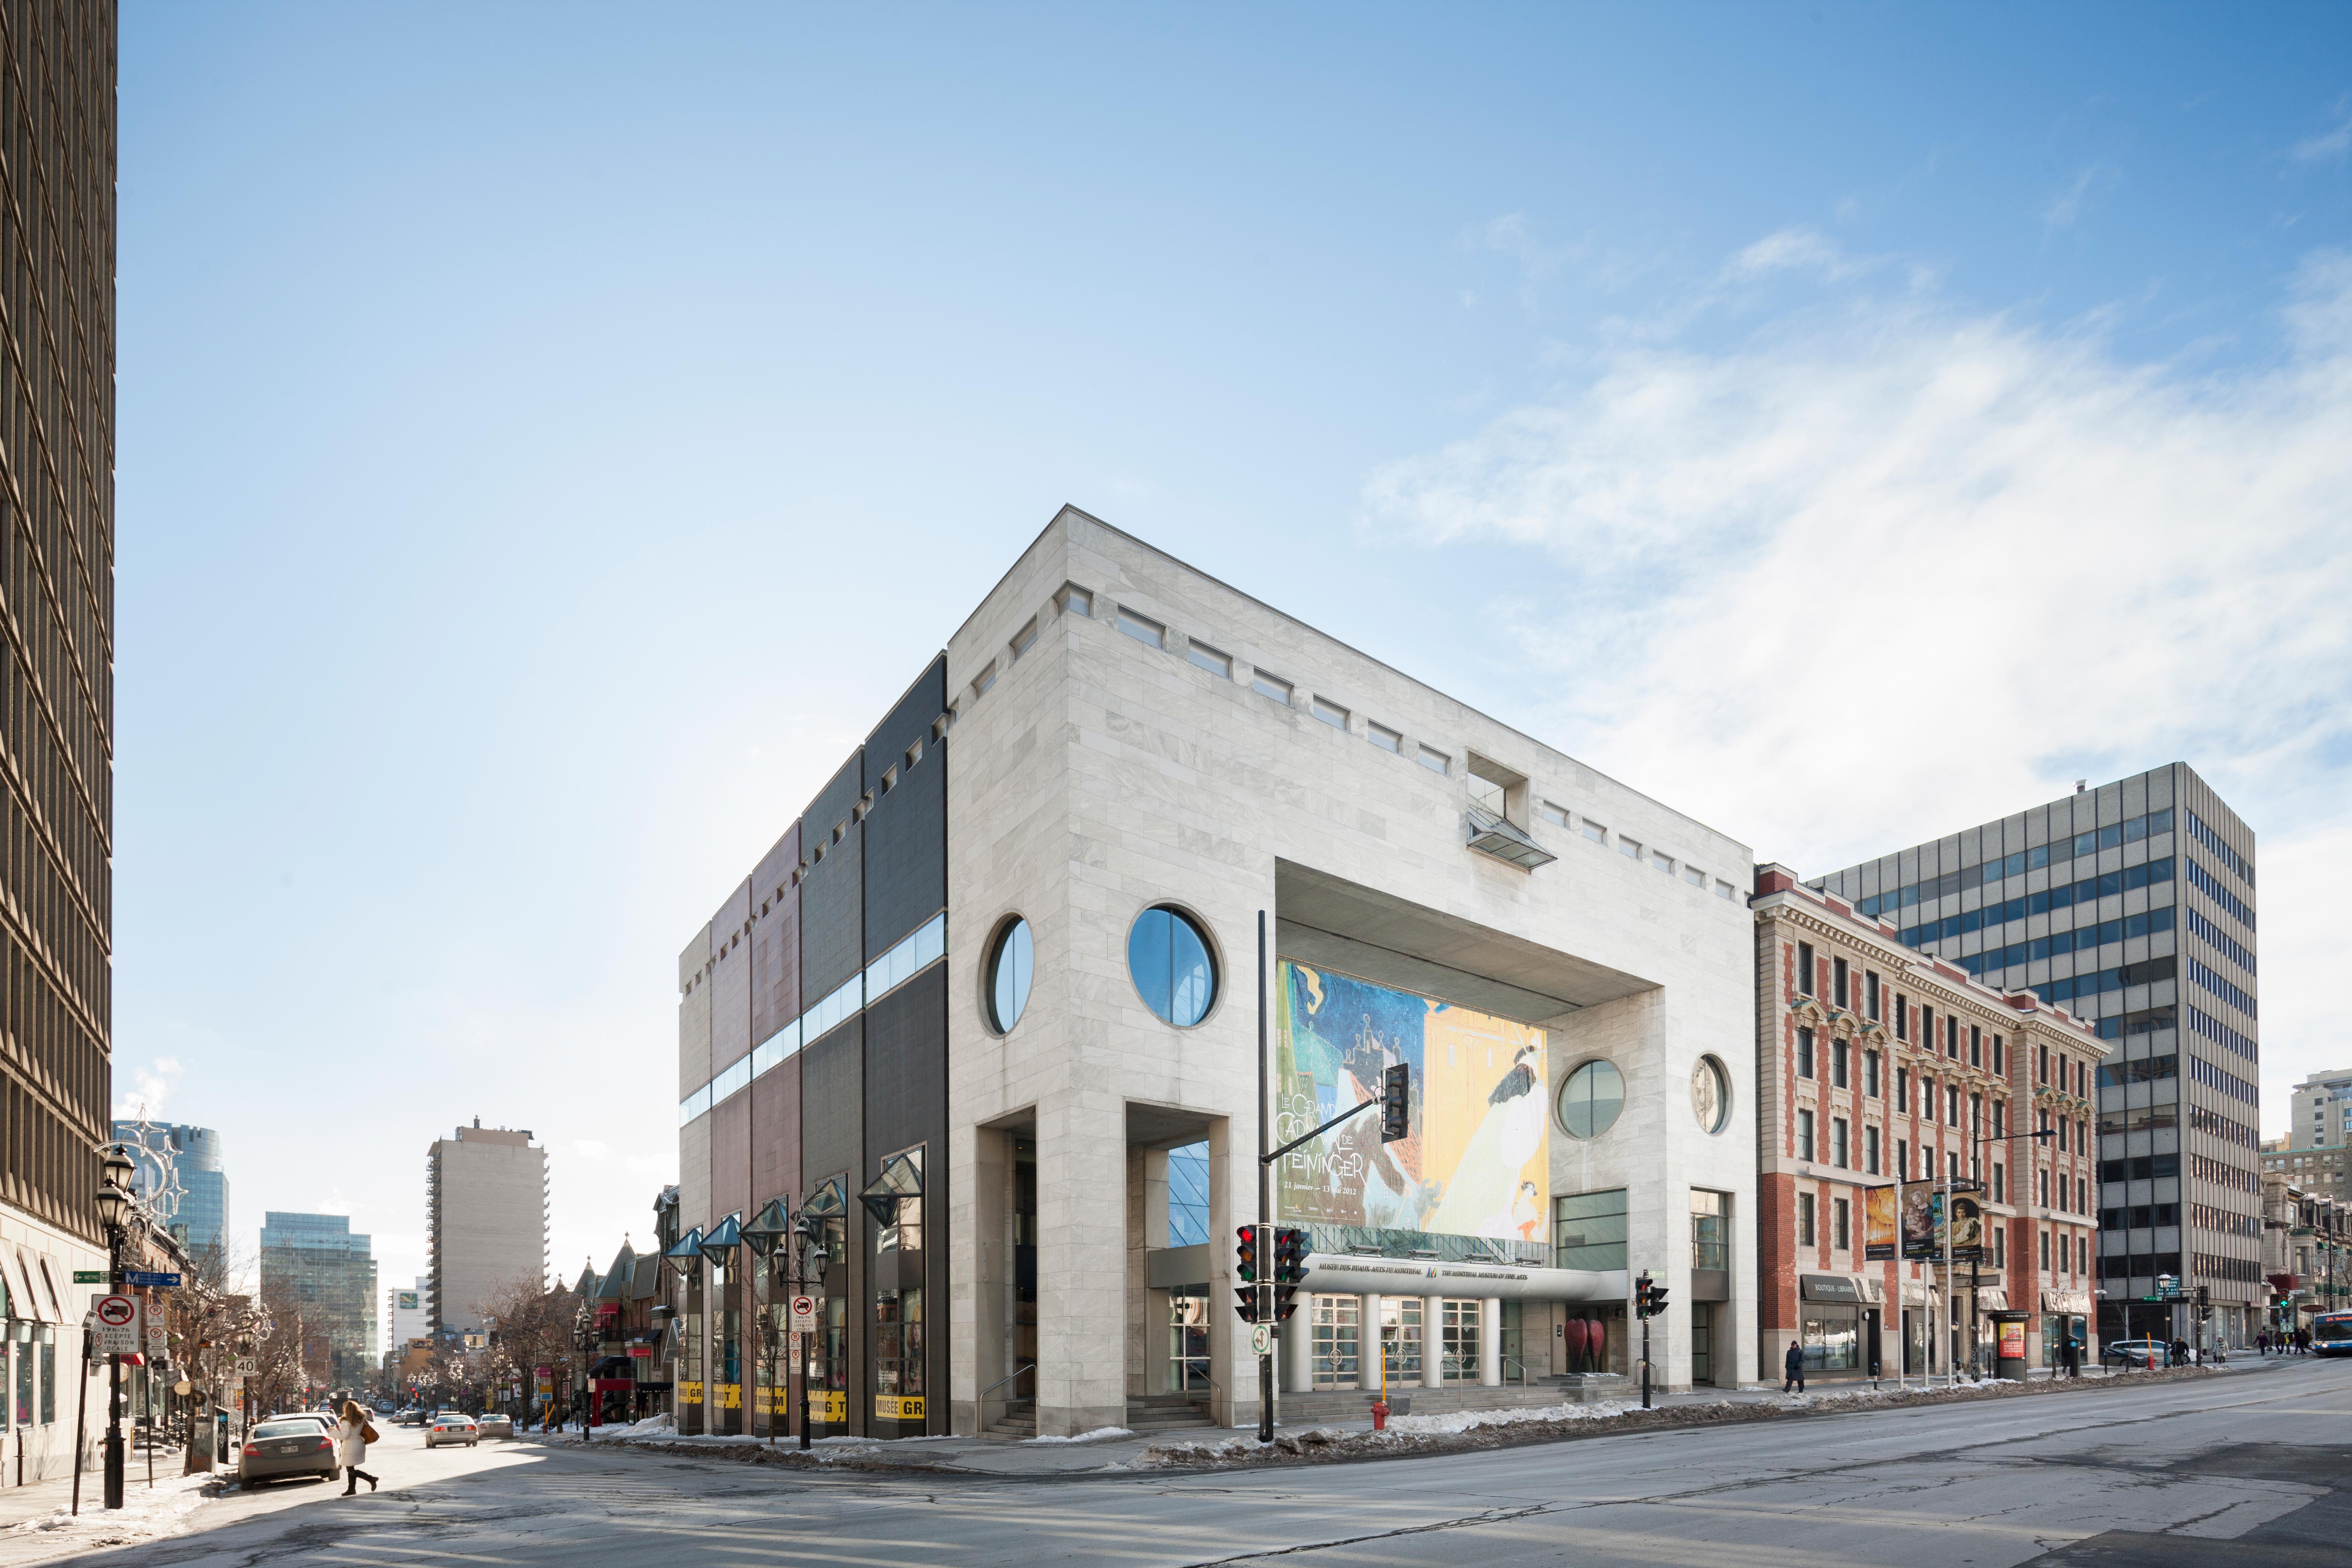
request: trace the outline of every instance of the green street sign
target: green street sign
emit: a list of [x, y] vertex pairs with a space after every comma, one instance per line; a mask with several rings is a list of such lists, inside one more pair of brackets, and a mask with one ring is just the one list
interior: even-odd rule
[[103, 1284], [108, 1282], [108, 1277], [104, 1270], [76, 1270], [73, 1276], [73, 1282], [77, 1284]]

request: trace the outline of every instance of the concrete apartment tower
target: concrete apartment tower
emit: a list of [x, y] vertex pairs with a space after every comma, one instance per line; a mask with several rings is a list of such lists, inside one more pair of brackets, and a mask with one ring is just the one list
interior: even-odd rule
[[2286, 1147], [2294, 1150], [2341, 1148], [2352, 1143], [2352, 1068], [2312, 1073], [2292, 1090], [2292, 1110]]
[[430, 1333], [475, 1331], [481, 1327], [478, 1306], [520, 1278], [541, 1282], [547, 1277], [549, 1207], [545, 1151], [533, 1143], [531, 1131], [482, 1128], [478, 1118], [471, 1127], [459, 1127], [452, 1138], [436, 1141], [428, 1153], [429, 1296], [425, 1309]]
[[[1375, 1096], [1388, 1067], [1412, 1070], [1408, 1136], [1384, 1143], [1376, 1112], [1307, 1144], [1273, 1173], [1273, 1221], [1309, 1234], [1309, 1270], [1277, 1356], [1283, 1420], [1361, 1411], [1383, 1379], [1423, 1412], [1513, 1400], [1521, 1375], [1628, 1369], [1631, 1278], [1646, 1268], [1672, 1291], [1654, 1344], [1665, 1384], [1754, 1380], [1754, 968], [1747, 847], [1083, 512], [1066, 508], [1032, 543], [680, 954], [679, 1418], [683, 1429], [755, 1430], [795, 1408], [749, 1350], [774, 1288], [739, 1237], [778, 1201], [818, 1227], [833, 1257], [809, 1365], [812, 1416], [827, 1431], [895, 1436], [1026, 1425], [1055, 1436], [1166, 1417], [1255, 1422], [1259, 1371], [1234, 1305], [1234, 1226], [1256, 1219], [1261, 1103], [1276, 1142]], [[1258, 1079], [1260, 911], [1265, 914], [1267, 1077]]]
[[[2262, 1266], [2255, 837], [2189, 765], [2178, 763], [2069, 795], [1858, 865], [1811, 883], [1898, 927], [1903, 944], [1953, 963], [1999, 991], [2028, 991], [2093, 1023], [2107, 1049], [2098, 1079], [2101, 1338], [2125, 1338], [2124, 1303], [2155, 1291], [2157, 1277], [2168, 1274], [2209, 1294], [2212, 1343], [2247, 1345], [2268, 1298]], [[2176, 1308], [2170, 1332], [2198, 1337], [2194, 1307]], [[2138, 1308], [2132, 1327], [2151, 1331], [2150, 1311]]]
[[116, 306], [117, 9], [110, 0], [35, 0], [11, 8], [0, 37], [0, 184], [9, 218], [0, 247], [0, 329], [8, 338], [0, 370], [0, 596], [11, 612], [0, 658], [0, 758], [8, 784], [1, 793], [0, 908], [6, 981], [0, 1026], [0, 1311], [11, 1331], [0, 1343], [0, 1384], [9, 1389], [5, 1479], [13, 1486], [72, 1471], [83, 1321], [91, 1288], [72, 1285], [75, 1273], [105, 1268], [104, 1239], [92, 1202], [110, 1122], [111, 738], [115, 649], [113, 520]]

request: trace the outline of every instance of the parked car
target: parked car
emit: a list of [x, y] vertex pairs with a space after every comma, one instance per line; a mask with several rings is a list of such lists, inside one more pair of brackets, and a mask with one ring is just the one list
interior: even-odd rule
[[479, 1435], [478, 1426], [472, 1417], [458, 1412], [443, 1411], [436, 1413], [425, 1435], [425, 1447], [429, 1448], [460, 1443], [469, 1447], [478, 1446]]
[[510, 1437], [513, 1434], [513, 1422], [511, 1416], [504, 1414], [488, 1413], [479, 1417], [477, 1424], [479, 1436]]
[[2163, 1342], [2151, 1339], [2110, 1342], [2102, 1347], [2101, 1359], [2103, 1363], [2111, 1361], [2125, 1368], [2151, 1369], [2165, 1365], [2166, 1346]]
[[303, 1475], [321, 1476], [331, 1482], [341, 1477], [335, 1438], [308, 1414], [267, 1420], [255, 1427], [240, 1448], [237, 1474], [241, 1487], [253, 1489], [267, 1481]]
[[271, 1423], [291, 1421], [311, 1422], [319, 1425], [324, 1429], [331, 1433], [338, 1424], [337, 1418], [323, 1413], [310, 1411], [296, 1411], [284, 1413], [268, 1417], [268, 1421]]

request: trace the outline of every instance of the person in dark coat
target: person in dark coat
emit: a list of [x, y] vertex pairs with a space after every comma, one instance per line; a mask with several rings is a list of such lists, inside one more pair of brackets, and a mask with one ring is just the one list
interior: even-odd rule
[[1784, 1358], [1784, 1394], [1790, 1393], [1792, 1385], [1795, 1392], [1804, 1392], [1805, 1366], [1803, 1347], [1792, 1340]]

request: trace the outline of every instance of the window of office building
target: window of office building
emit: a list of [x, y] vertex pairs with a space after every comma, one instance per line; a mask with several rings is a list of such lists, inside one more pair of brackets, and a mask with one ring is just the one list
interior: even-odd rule
[[1558, 1268], [1597, 1271], [1627, 1268], [1627, 1204], [1625, 1189], [1611, 1189], [1558, 1197], [1555, 1204], [1555, 1245]]
[[1216, 973], [1205, 932], [1188, 914], [1160, 905], [1143, 911], [1132, 927], [1129, 946], [1130, 973], [1138, 992], [1154, 1015], [1181, 1028], [1198, 1024], [1213, 1005], [1216, 991]]
[[1590, 1139], [1606, 1132], [1622, 1112], [1625, 1089], [1621, 1072], [1608, 1060], [1593, 1060], [1582, 1064], [1573, 1070], [1559, 1094], [1559, 1111], [1561, 1128], [1576, 1139]]

